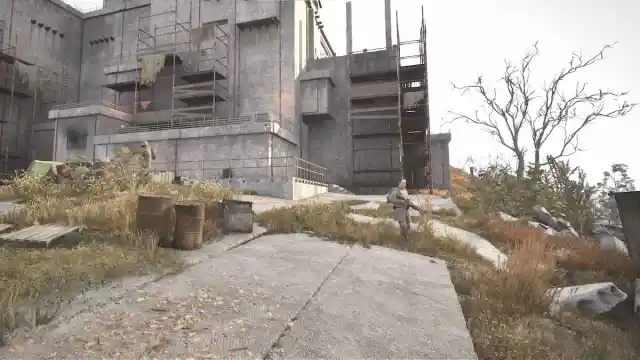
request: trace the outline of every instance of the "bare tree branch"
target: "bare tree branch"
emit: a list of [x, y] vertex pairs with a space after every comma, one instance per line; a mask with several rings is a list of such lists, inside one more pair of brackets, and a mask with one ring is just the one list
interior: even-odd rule
[[533, 60], [540, 53], [536, 42], [532, 50], [526, 53], [517, 66], [505, 60], [505, 70], [503, 75], [500, 79], [504, 85], [507, 95], [505, 101], [499, 102], [496, 90], [488, 91], [483, 83], [483, 77], [479, 76], [474, 84], [463, 86], [457, 86], [453, 84], [454, 89], [458, 90], [464, 95], [470, 92], [474, 92], [480, 95], [484, 105], [490, 111], [484, 116], [480, 116], [477, 110], [473, 116], [450, 112], [453, 116], [449, 123], [460, 120], [480, 126], [485, 131], [497, 138], [501, 144], [514, 153], [518, 161], [517, 174], [521, 177], [524, 173], [524, 157], [526, 150], [521, 144], [520, 139], [521, 130], [529, 120], [531, 103], [535, 98], [535, 93], [530, 86], [530, 67]]
[[600, 61], [605, 59], [604, 55], [607, 50], [613, 47], [616, 43], [603, 46], [598, 53], [586, 59], [580, 52], [573, 53], [568, 65], [552, 78], [550, 84], [544, 86], [544, 100], [534, 117], [527, 118], [534, 147], [534, 167], [538, 169], [549, 162], [541, 163], [541, 149], [551, 136], [559, 131], [564, 134], [560, 151], [550, 157], [555, 160], [573, 155], [580, 150], [578, 144], [581, 131], [596, 120], [604, 118], [615, 118], [624, 116], [631, 112], [636, 105], [625, 102], [612, 108], [607, 108], [606, 103], [615, 102], [628, 94], [627, 92], [615, 93], [617, 92], [600, 90], [592, 93], [586, 91], [586, 83], [578, 82], [571, 96], [566, 96], [561, 89], [561, 85], [573, 74]]
[[[603, 46], [600, 51], [590, 57], [584, 57], [581, 52], [574, 52], [567, 66], [551, 78], [551, 81], [542, 86], [541, 96], [537, 96], [530, 83], [532, 63], [539, 54], [538, 42], [522, 57], [517, 65], [505, 60], [505, 71], [500, 81], [504, 86], [506, 96], [499, 100], [496, 89], [487, 89], [481, 75], [473, 84], [462, 86], [452, 85], [464, 95], [472, 92], [480, 95], [483, 105], [488, 110], [484, 115], [476, 111], [471, 115], [451, 112], [452, 118], [448, 123], [460, 120], [477, 125], [497, 139], [501, 145], [510, 150], [518, 158], [517, 176], [522, 177], [525, 167], [524, 158], [526, 151], [520, 136], [524, 125], [528, 126], [534, 150], [534, 169], [537, 174], [540, 167], [570, 156], [580, 151], [579, 136], [586, 127], [600, 119], [609, 119], [623, 117], [630, 113], [636, 105], [621, 100], [629, 93], [606, 90], [589, 91], [585, 82], [578, 81], [572, 91], [564, 93], [564, 85], [572, 75], [605, 59], [605, 52], [613, 47], [616, 43]], [[561, 138], [560, 150], [552, 154], [542, 154], [543, 147], [555, 133]]]

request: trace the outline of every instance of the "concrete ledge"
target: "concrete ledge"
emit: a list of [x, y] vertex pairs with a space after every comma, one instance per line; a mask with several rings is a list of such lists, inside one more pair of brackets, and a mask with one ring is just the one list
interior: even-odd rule
[[105, 65], [103, 71], [105, 75], [115, 74], [127, 72], [132, 72], [138, 70], [141, 66], [136, 63], [128, 62], [124, 62], [122, 63], [115, 64], [109, 65]]
[[126, 122], [131, 122], [132, 118], [130, 114], [101, 105], [89, 105], [81, 107], [62, 109], [58, 109], [50, 110], [47, 117], [52, 120], [63, 118], [70, 118], [94, 115], [102, 115]]
[[80, 12], [80, 16], [84, 19], [88, 19], [90, 18], [97, 17], [128, 10], [147, 6], [151, 6], [151, 0], [128, 0], [127, 2], [121, 3], [108, 7], [85, 13]]
[[272, 133], [296, 145], [297, 142], [291, 133], [286, 130], [281, 128], [277, 123], [269, 123], [247, 122], [240, 124], [233, 124], [221, 126], [213, 126], [194, 128], [161, 130], [104, 135], [98, 135], [94, 137], [94, 144], [97, 145], [127, 143], [145, 141], [155, 141], [173, 139], [201, 138], [222, 136]]

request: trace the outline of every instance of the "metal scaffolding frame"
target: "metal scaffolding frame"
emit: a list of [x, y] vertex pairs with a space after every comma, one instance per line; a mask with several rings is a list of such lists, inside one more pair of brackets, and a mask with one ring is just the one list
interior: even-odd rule
[[[420, 36], [419, 40], [400, 41], [398, 14], [396, 10], [396, 35], [397, 39], [396, 54], [396, 67], [398, 91], [398, 127], [400, 131], [400, 164], [403, 178], [407, 179], [408, 187], [416, 189], [427, 188], [432, 195], [433, 187], [431, 163], [431, 146], [430, 142], [431, 136], [428, 91], [428, 76], [426, 46], [426, 24], [424, 14], [424, 7], [421, 7], [421, 25]], [[403, 55], [402, 48], [408, 45], [418, 45], [418, 54]], [[402, 64], [408, 60], [417, 60], [417, 64]]]
[[[178, 2], [175, 0], [174, 6], [171, 10], [138, 18], [138, 25], [136, 45], [136, 59], [139, 63], [136, 69], [133, 110], [135, 115], [140, 112], [140, 106], [146, 107], [140, 96], [140, 90], [144, 87], [149, 88], [153, 97], [155, 81], [171, 78], [171, 90], [170, 117], [156, 122], [170, 122], [188, 120], [215, 118], [216, 102], [228, 100], [228, 87], [221, 84], [221, 80], [226, 80], [227, 72], [228, 42], [229, 34], [222, 29], [221, 24], [210, 24], [199, 27], [193, 27], [192, 10], [192, 2], [189, 2], [189, 15], [186, 21], [178, 21]], [[171, 64], [170, 75], [160, 77], [156, 76], [150, 86], [142, 83], [142, 57], [149, 56], [166, 56], [164, 65]], [[178, 77], [177, 66], [183, 64], [182, 55], [192, 60], [189, 66], [180, 68], [184, 71]], [[162, 26], [153, 26], [153, 20], [162, 16], [170, 19]], [[158, 37], [171, 37], [171, 41], [159, 42]], [[143, 22], [148, 22], [150, 27], [148, 31], [143, 28]], [[202, 46], [205, 41], [211, 42], [211, 46]], [[153, 98], [147, 104], [156, 102]], [[178, 101], [185, 106], [178, 106]], [[180, 37], [186, 39], [181, 42]]]
[[[349, 93], [348, 119], [350, 130], [352, 174], [352, 187], [358, 191], [382, 193], [387, 191], [389, 186], [394, 186], [400, 177], [407, 179], [408, 189], [432, 189], [431, 169], [430, 130], [428, 94], [426, 50], [426, 24], [423, 12], [419, 40], [400, 41], [398, 15], [396, 11], [396, 44], [388, 48], [365, 50], [348, 54], [349, 74], [353, 86], [370, 86], [377, 89], [373, 95], [356, 98], [355, 94]], [[358, 70], [354, 68], [356, 62], [369, 64], [364, 70], [360, 64]]]
[[8, 85], [9, 89], [2, 88], [2, 92], [6, 95], [6, 90], [9, 90], [8, 107], [8, 112], [6, 120], [4, 117], [6, 113], [6, 98], [4, 98], [2, 109], [2, 121], [0, 121], [0, 153], [2, 156], [2, 173], [8, 173], [9, 146], [4, 143], [5, 133], [5, 124], [10, 122], [13, 115], [12, 112], [14, 107], [15, 83], [17, 72], [17, 61], [16, 57], [17, 53], [17, 48], [9, 44], [5, 43], [0, 38], [0, 62], [7, 64], [3, 68], [10, 69], [11, 75], [8, 77], [5, 71], [2, 77], [3, 86], [7, 86], [6, 81], [10, 79], [10, 83]]

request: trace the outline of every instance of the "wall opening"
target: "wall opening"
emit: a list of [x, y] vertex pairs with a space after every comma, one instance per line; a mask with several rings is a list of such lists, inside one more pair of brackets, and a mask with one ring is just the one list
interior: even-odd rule
[[86, 149], [87, 145], [87, 141], [88, 135], [87, 133], [81, 130], [75, 129], [67, 129], [67, 150], [80, 149]]

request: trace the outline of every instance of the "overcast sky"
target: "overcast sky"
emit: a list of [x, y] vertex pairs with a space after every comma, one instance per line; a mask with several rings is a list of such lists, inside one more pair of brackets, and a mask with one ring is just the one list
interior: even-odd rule
[[[598, 52], [604, 44], [618, 42], [607, 54], [607, 58], [592, 68], [579, 73], [571, 81], [587, 81], [591, 89], [607, 89], [630, 92], [629, 101], [640, 103], [640, 70], [632, 71], [633, 64], [640, 64], [640, 22], [640, 2], [631, 0], [439, 0], [392, 0], [395, 40], [395, 10], [399, 12], [401, 39], [406, 40], [419, 38], [420, 7], [424, 6], [428, 32], [429, 84], [432, 126], [432, 132], [452, 131], [451, 162], [454, 166], [470, 165], [466, 159], [470, 156], [482, 165], [500, 154], [510, 157], [493, 139], [476, 127], [460, 123], [446, 126], [450, 110], [463, 113], [478, 109], [481, 104], [476, 97], [462, 97], [452, 89], [451, 82], [464, 85], [474, 81], [478, 74], [484, 74], [488, 86], [499, 77], [504, 68], [504, 58], [518, 60], [535, 41], [539, 41], [540, 55], [534, 68], [533, 81], [538, 87], [567, 64], [573, 51], [580, 50], [586, 55]], [[585, 130], [580, 140], [581, 147], [587, 150], [572, 157], [571, 161], [587, 170], [592, 181], [597, 181], [612, 162], [628, 163], [633, 178], [640, 180], [640, 161], [635, 159], [640, 153], [640, 107], [626, 118], [602, 121]], [[353, 0], [354, 32], [354, 50], [365, 48], [373, 49], [384, 46], [384, 0]], [[340, 54], [345, 54], [345, 0], [323, 0], [324, 7], [321, 18], [334, 49]], [[84, 9], [98, 7], [102, 0], [65, 0]], [[557, 150], [556, 144], [550, 144], [547, 150], [552, 153]]]

